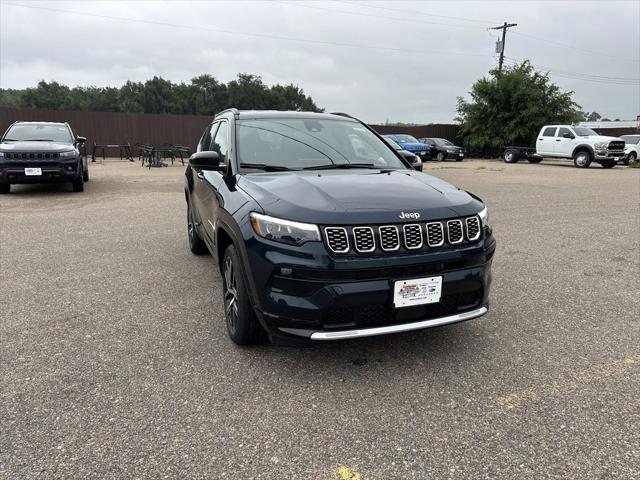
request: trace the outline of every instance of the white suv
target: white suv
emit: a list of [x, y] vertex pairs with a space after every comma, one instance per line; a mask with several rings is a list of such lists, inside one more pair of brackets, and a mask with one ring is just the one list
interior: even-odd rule
[[625, 153], [627, 158], [624, 161], [625, 164], [635, 163], [640, 157], [639, 151], [640, 147], [640, 135], [624, 135], [619, 138], [622, 138], [626, 143]]
[[589, 128], [577, 126], [563, 125], [547, 125], [542, 128], [537, 138], [536, 147], [537, 154], [544, 157], [573, 158], [575, 167], [586, 168], [594, 161], [599, 163], [605, 168], [611, 168], [619, 161], [625, 159], [625, 141], [615, 137], [601, 136]]

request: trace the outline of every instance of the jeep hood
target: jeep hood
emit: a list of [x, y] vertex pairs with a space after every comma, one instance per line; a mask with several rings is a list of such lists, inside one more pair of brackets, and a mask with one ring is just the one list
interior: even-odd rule
[[424, 221], [477, 214], [482, 208], [482, 203], [464, 191], [434, 177], [410, 170], [388, 171], [368, 170], [288, 172], [250, 174], [240, 177], [237, 186], [253, 198], [268, 215], [303, 222], [322, 224], [372, 224], [408, 222], [400, 217], [400, 213], [420, 213], [419, 221]]
[[13, 142], [6, 142], [0, 143], [0, 151], [7, 152], [52, 152], [54, 153], [72, 150], [74, 147], [72, 143], [56, 142], [32, 141], [17, 141]]

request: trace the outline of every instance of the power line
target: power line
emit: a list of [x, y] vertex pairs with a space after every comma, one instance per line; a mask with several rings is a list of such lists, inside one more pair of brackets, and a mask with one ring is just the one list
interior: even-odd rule
[[343, 42], [336, 42], [283, 36], [222, 29], [200, 26], [148, 20], [136, 18], [124, 17], [70, 10], [58, 9], [48, 7], [1, 2], [3, 5], [33, 9], [91, 17], [112, 20], [130, 22], [191, 30], [198, 30], [223, 34], [245, 36], [257, 38], [267, 38], [277, 40], [332, 46], [355, 48], [371, 50], [388, 51], [407, 53], [462, 56], [471, 57], [490, 57], [490, 55], [459, 52], [429, 51], [425, 50], [390, 47], [376, 46]]
[[497, 22], [494, 20], [483, 20], [471, 19], [462, 17], [450, 16], [436, 14], [417, 11], [400, 9], [385, 7], [376, 6], [360, 2], [344, 0], [336, 2], [339, 3], [343, 3], [350, 4], [361, 7], [363, 6], [367, 8], [374, 9], [396, 12], [401, 13], [424, 16], [458, 20], [482, 24], [483, 25], [491, 24]]
[[368, 13], [334, 9], [313, 5], [304, 4], [300, 2], [291, 2], [279, 0], [274, 0], [278, 3], [291, 6], [317, 10], [326, 11], [334, 13], [340, 13], [349, 15], [384, 19], [384, 20], [388, 21], [390, 20], [408, 23], [433, 25], [476, 29], [484, 30], [486, 28], [480, 26], [459, 24], [443, 23], [405, 18], [390, 17]]
[[515, 31], [513, 33], [517, 35], [529, 38], [570, 49], [579, 52], [591, 55], [597, 55], [604, 56], [609, 58], [640, 63], [640, 58], [633, 59], [624, 57], [617, 56], [610, 53], [596, 51], [582, 48], [578, 47], [568, 44], [529, 34], [521, 32]]
[[[618, 77], [588, 74], [579, 72], [573, 72], [537, 64], [531, 63], [531, 64], [540, 74], [543, 69], [548, 73], [552, 73], [556, 76], [562, 78], [587, 81], [593, 83], [634, 86], [640, 85], [640, 78]], [[505, 57], [506, 61], [511, 65], [515, 65], [519, 63], [519, 60], [507, 57]]]

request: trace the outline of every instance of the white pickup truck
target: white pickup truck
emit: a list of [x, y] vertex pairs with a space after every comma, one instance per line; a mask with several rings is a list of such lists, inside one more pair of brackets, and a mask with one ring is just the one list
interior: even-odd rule
[[531, 163], [538, 163], [545, 157], [573, 159], [575, 166], [579, 168], [588, 168], [592, 162], [600, 163], [603, 168], [613, 168], [618, 162], [626, 160], [625, 141], [619, 138], [599, 135], [589, 128], [569, 125], [547, 125], [542, 127], [537, 137], [536, 148], [514, 147], [505, 147], [503, 160], [508, 163], [515, 163], [521, 158], [528, 158]]

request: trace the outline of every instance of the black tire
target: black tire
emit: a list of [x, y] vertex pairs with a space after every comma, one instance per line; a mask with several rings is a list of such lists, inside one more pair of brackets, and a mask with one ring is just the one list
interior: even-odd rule
[[635, 152], [630, 152], [626, 159], [625, 158], [624, 164], [627, 165], [635, 163], [637, 160], [637, 156]]
[[193, 218], [193, 214], [189, 203], [187, 203], [187, 231], [189, 246], [191, 252], [196, 255], [203, 255], [209, 253], [208, 249], [205, 243], [199, 235], [196, 228], [194, 219]]
[[588, 168], [592, 161], [592, 157], [590, 152], [586, 150], [582, 150], [575, 153], [573, 157], [574, 161], [574, 166], [578, 168]]
[[239, 345], [249, 345], [261, 342], [266, 339], [266, 333], [259, 323], [250, 302], [243, 274], [242, 265], [234, 245], [229, 245], [225, 251], [222, 264], [223, 295], [224, 315], [228, 333], [232, 341]]
[[436, 157], [437, 161], [441, 162], [446, 160], [446, 155], [444, 152], [440, 151], [441, 152], [438, 152]]
[[83, 178], [84, 182], [88, 182], [90, 179], [89, 175], [89, 171], [87, 167], [86, 171], [83, 171]]
[[72, 182], [73, 191], [76, 192], [83, 192], [84, 190], [84, 178], [82, 174], [78, 174], [77, 176]]
[[12, 184], [4, 183], [2, 184], [0, 184], [0, 194], [6, 194], [10, 193], [11, 185]]
[[503, 159], [505, 163], [516, 163], [519, 161], [520, 153], [518, 150], [514, 149], [506, 149], [503, 155]]
[[601, 165], [602, 167], [607, 169], [615, 167], [617, 163], [616, 161], [609, 161], [605, 162], [601, 162]]

